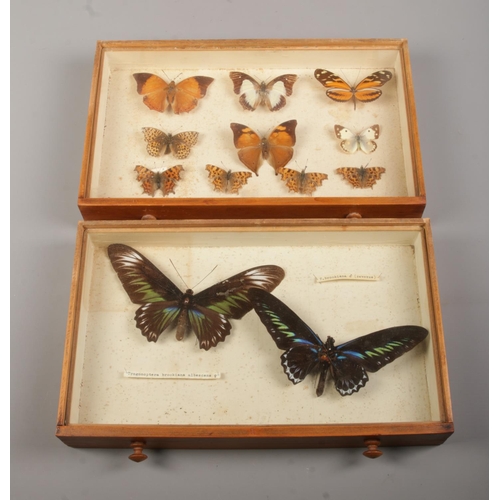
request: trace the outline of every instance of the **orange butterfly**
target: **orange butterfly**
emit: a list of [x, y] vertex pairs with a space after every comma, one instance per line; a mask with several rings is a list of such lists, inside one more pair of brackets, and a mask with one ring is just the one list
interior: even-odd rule
[[137, 180], [141, 183], [145, 193], [153, 197], [157, 189], [160, 189], [165, 197], [170, 193], [175, 193], [174, 189], [177, 181], [180, 180], [180, 173], [183, 169], [182, 165], [177, 165], [162, 172], [155, 172], [141, 165], [137, 165], [135, 169], [137, 173]]
[[149, 155], [159, 157], [161, 152], [168, 155], [172, 150], [172, 153], [176, 158], [183, 159], [187, 157], [191, 151], [191, 147], [196, 144], [198, 136], [198, 132], [191, 131], [187, 132], [182, 132], [175, 135], [165, 133], [158, 129], [150, 127], [144, 127], [142, 130], [144, 134], [144, 138], [147, 143], [147, 151]]
[[356, 101], [365, 102], [370, 102], [376, 100], [383, 94], [380, 88], [392, 78], [392, 73], [386, 70], [379, 71], [372, 74], [363, 79], [358, 85], [352, 86], [347, 83], [339, 76], [327, 70], [321, 69], [316, 69], [314, 73], [315, 78], [325, 87], [327, 88], [326, 95], [335, 101], [342, 102], [346, 102], [352, 99], [354, 103], [354, 109], [356, 109]]
[[208, 179], [213, 183], [215, 191], [228, 192], [237, 194], [243, 185], [247, 184], [247, 180], [252, 176], [252, 173], [239, 171], [240, 172], [231, 172], [231, 170], [227, 171], [217, 166], [208, 164], [206, 165], [206, 169], [209, 173]]
[[297, 124], [297, 120], [290, 120], [277, 126], [271, 133], [268, 138], [260, 138], [259, 135], [250, 128], [244, 125], [236, 123], [231, 123], [230, 126], [233, 131], [234, 137], [234, 144], [238, 150], [238, 155], [241, 162], [258, 176], [258, 170], [262, 164], [264, 158], [275, 170], [277, 176], [277, 170], [287, 164], [293, 158], [293, 147], [296, 141], [295, 130]]
[[318, 187], [322, 185], [323, 180], [328, 179], [328, 174], [313, 172], [307, 173], [305, 172], [307, 165], [301, 172], [291, 169], [283, 167], [279, 168], [277, 172], [285, 182], [290, 191], [302, 194], [312, 194], [316, 189]]
[[234, 92], [241, 95], [239, 101], [243, 109], [253, 111], [261, 104], [266, 105], [270, 111], [276, 111], [284, 107], [286, 103], [285, 95], [288, 96], [292, 95], [293, 85], [297, 79], [297, 75], [291, 74], [286, 74], [276, 77], [267, 84], [263, 81], [260, 83], [248, 74], [240, 72], [230, 72], [229, 76], [233, 82], [234, 86]]
[[352, 167], [337, 168], [335, 172], [342, 176], [355, 188], [366, 188], [371, 187], [373, 190], [373, 185], [380, 179], [382, 174], [386, 171], [384, 167], [374, 167], [366, 168], [362, 166], [360, 168]]
[[198, 100], [204, 97], [207, 91], [208, 86], [213, 82], [213, 78], [202, 76], [194, 76], [181, 81], [177, 84], [173, 81], [167, 83], [161, 78], [153, 74], [147, 73], [135, 73], [133, 76], [137, 83], [137, 91], [140, 95], [144, 95], [143, 102], [151, 109], [160, 112], [164, 112], [170, 105], [175, 114], [188, 112], [196, 107]]

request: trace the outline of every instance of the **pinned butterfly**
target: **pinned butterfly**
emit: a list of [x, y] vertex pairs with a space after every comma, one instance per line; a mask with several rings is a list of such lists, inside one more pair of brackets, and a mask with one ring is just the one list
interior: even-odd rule
[[328, 175], [323, 173], [313, 172], [306, 173], [307, 165], [301, 172], [290, 168], [282, 167], [277, 170], [277, 173], [281, 175], [281, 179], [285, 182], [290, 191], [302, 194], [311, 194], [320, 186], [324, 180], [328, 179]]
[[344, 167], [336, 169], [336, 173], [343, 176], [354, 188], [372, 188], [381, 177], [383, 173], [385, 173], [386, 169], [382, 167], [365, 167], [361, 166], [360, 168], [354, 167]]
[[208, 171], [208, 179], [213, 184], [215, 192], [216, 191], [234, 194], [238, 194], [243, 185], [247, 184], [248, 178], [252, 177], [252, 173], [243, 171], [233, 172], [230, 170], [227, 171], [217, 166], [208, 164], [205, 169]]
[[367, 372], [376, 372], [416, 346], [427, 337], [428, 331], [423, 327], [411, 325], [387, 328], [352, 340], [336, 346], [333, 338], [328, 336], [326, 342], [322, 341], [288, 306], [266, 291], [254, 289], [249, 293], [257, 314], [280, 350], [286, 351], [281, 355], [281, 363], [285, 373], [293, 385], [302, 382], [308, 374], [320, 372], [316, 392], [317, 397], [322, 395], [329, 375], [333, 380], [336, 390], [343, 396], [351, 395], [359, 391], [369, 381]]
[[113, 244], [108, 247], [108, 254], [112, 265], [132, 302], [140, 305], [135, 314], [136, 325], [149, 342], [156, 342], [163, 331], [176, 327], [176, 339], [180, 341], [192, 329], [198, 340], [200, 349], [208, 350], [224, 340], [231, 332], [232, 326], [228, 319], [240, 319], [252, 309], [253, 305], [249, 298], [249, 291], [255, 288], [271, 291], [281, 282], [285, 274], [282, 268], [274, 265], [258, 266], [239, 273], [196, 294], [190, 289], [183, 292], [144, 256], [131, 247], [123, 244]]
[[298, 79], [296, 74], [286, 74], [276, 77], [268, 83], [264, 81], [260, 83], [252, 77], [246, 73], [233, 71], [229, 75], [234, 85], [234, 90], [235, 94], [241, 94], [239, 100], [242, 107], [246, 110], [253, 111], [261, 105], [265, 105], [271, 111], [277, 111], [283, 108], [286, 104], [286, 98], [292, 95], [294, 82]]
[[203, 76], [195, 76], [184, 79], [177, 84], [172, 80], [168, 83], [158, 76], [150, 73], [135, 73], [133, 76], [137, 83], [137, 92], [142, 95], [144, 104], [150, 109], [160, 112], [165, 112], [170, 106], [175, 114], [186, 113], [191, 111], [197, 106], [198, 100], [204, 97], [210, 84], [213, 82], [214, 78]]
[[177, 165], [162, 172], [155, 172], [141, 165], [137, 165], [135, 169], [137, 173], [137, 179], [141, 184], [143, 188], [143, 192], [153, 197], [157, 190], [161, 190], [164, 196], [166, 196], [171, 193], [175, 193], [174, 189], [177, 182], [181, 179], [180, 174], [183, 169], [182, 165]]
[[340, 140], [340, 147], [345, 153], [352, 154], [356, 153], [359, 150], [366, 154], [374, 152], [377, 148], [375, 140], [379, 138], [380, 132], [380, 126], [376, 124], [357, 133], [355, 133], [342, 125], [335, 125], [334, 129], [336, 137]]
[[290, 120], [280, 124], [270, 133], [268, 137], [261, 137], [249, 127], [243, 124], [235, 123], [230, 124], [234, 137], [234, 144], [238, 151], [238, 157], [243, 164], [254, 173], [258, 176], [258, 170], [265, 159], [275, 169], [276, 175], [279, 168], [284, 167], [293, 157], [293, 147], [296, 141], [295, 131], [297, 124], [297, 120]]
[[147, 144], [146, 148], [149, 155], [156, 157], [158, 157], [162, 154], [169, 154], [171, 151], [174, 156], [179, 159], [184, 159], [188, 157], [191, 151], [191, 147], [196, 144], [198, 137], [198, 132], [191, 131], [183, 132], [173, 135], [151, 127], [144, 127], [142, 130], [144, 135], [144, 139]]
[[316, 69], [314, 73], [315, 78], [325, 87], [327, 88], [326, 95], [331, 99], [338, 102], [347, 102], [353, 100], [355, 110], [357, 101], [364, 103], [371, 102], [381, 97], [382, 93], [380, 88], [388, 82], [392, 77], [392, 73], [386, 70], [378, 71], [368, 76], [356, 85], [352, 86], [346, 82], [339, 76], [325, 69]]

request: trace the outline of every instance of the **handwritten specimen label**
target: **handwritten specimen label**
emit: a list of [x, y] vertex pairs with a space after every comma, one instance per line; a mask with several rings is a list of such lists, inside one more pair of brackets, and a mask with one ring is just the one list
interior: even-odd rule
[[221, 372], [207, 373], [181, 372], [141, 372], [124, 370], [124, 376], [128, 378], [135, 378], [158, 379], [182, 379], [205, 380], [213, 380], [221, 378]]

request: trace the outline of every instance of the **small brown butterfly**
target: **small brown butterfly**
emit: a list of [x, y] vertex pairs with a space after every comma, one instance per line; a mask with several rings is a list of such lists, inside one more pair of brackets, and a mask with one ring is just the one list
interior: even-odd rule
[[266, 105], [270, 111], [276, 111], [284, 107], [286, 103], [285, 95], [288, 96], [292, 95], [293, 85], [297, 79], [297, 75], [291, 74], [286, 74], [276, 77], [267, 84], [263, 81], [260, 83], [249, 75], [245, 73], [233, 71], [229, 75], [234, 85], [234, 92], [241, 95], [239, 101], [243, 109], [253, 111], [260, 105]]
[[355, 86], [352, 86], [347, 83], [339, 76], [327, 70], [321, 69], [316, 69], [314, 73], [315, 78], [325, 87], [327, 88], [326, 95], [334, 101], [342, 102], [346, 102], [352, 99], [354, 103], [354, 109], [356, 109], [356, 101], [365, 102], [370, 102], [376, 100], [383, 94], [380, 88], [392, 78], [392, 73], [386, 70], [376, 72], [368, 76]]
[[143, 101], [148, 108], [160, 112], [164, 112], [170, 105], [175, 114], [189, 112], [197, 106], [198, 100], [204, 97], [207, 91], [208, 86], [213, 82], [213, 78], [202, 76], [196, 76], [188, 78], [176, 84], [174, 81], [166, 82], [161, 78], [151, 73], [135, 73], [133, 76], [137, 83], [137, 91], [140, 95], [144, 95]]
[[208, 179], [213, 183], [215, 191], [234, 193], [238, 194], [239, 191], [243, 185], [247, 184], [248, 178], [252, 177], [252, 173], [243, 171], [235, 172], [228, 171], [216, 166], [208, 164], [205, 169], [209, 172]]
[[297, 120], [290, 120], [279, 125], [270, 133], [269, 137], [260, 138], [259, 135], [247, 126], [236, 123], [231, 123], [230, 126], [233, 131], [234, 137], [234, 144], [237, 149], [239, 158], [242, 163], [258, 176], [258, 170], [262, 164], [264, 158], [275, 170], [277, 176], [277, 170], [287, 164], [293, 158], [293, 147], [296, 141], [295, 130], [297, 124]]
[[168, 154], [172, 151], [173, 156], [180, 159], [186, 158], [191, 153], [191, 147], [196, 144], [198, 136], [198, 132], [188, 131], [190, 132], [184, 132], [174, 135], [165, 133], [159, 129], [148, 127], [144, 127], [142, 130], [144, 134], [144, 138], [147, 143], [147, 152], [152, 156], [159, 157], [161, 153]]
[[157, 189], [160, 189], [165, 197], [170, 193], [175, 193], [174, 189], [177, 181], [180, 180], [180, 173], [183, 169], [182, 165], [177, 165], [162, 172], [155, 172], [138, 164], [134, 170], [137, 172], [137, 180], [141, 183], [145, 193], [153, 197]]
[[301, 172], [293, 169], [282, 167], [277, 170], [277, 173], [281, 175], [281, 179], [284, 180], [290, 191], [302, 194], [312, 194], [316, 189], [318, 187], [322, 185], [323, 180], [329, 179], [327, 174], [314, 172], [306, 173], [307, 165]]
[[372, 167], [366, 168], [362, 166], [360, 168], [352, 167], [345, 167], [336, 169], [336, 173], [343, 176], [354, 188], [366, 188], [371, 187], [373, 190], [373, 185], [380, 179], [382, 174], [386, 171], [384, 167]]

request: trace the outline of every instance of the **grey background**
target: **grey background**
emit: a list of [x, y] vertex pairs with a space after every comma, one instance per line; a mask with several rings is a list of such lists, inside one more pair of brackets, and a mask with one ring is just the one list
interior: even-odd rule
[[[183, 499], [358, 499], [363, 498], [479, 500], [487, 497], [488, 402], [487, 339], [487, 209], [487, 148], [488, 4], [486, 0], [358, 0], [354, 2], [325, 0], [170, 1], [160, 0], [55, 1], [23, 0], [12, 3], [12, 140], [12, 197], [11, 412], [12, 498], [49, 500], [166, 498]], [[425, 215], [432, 220], [446, 340], [456, 432], [442, 447], [388, 449], [382, 458], [370, 462], [357, 450], [184, 451], [174, 450], [153, 452], [141, 466], [129, 461], [125, 450], [87, 450], [66, 448], [54, 435], [76, 225], [80, 217], [76, 204], [92, 68], [96, 40], [141, 39], [266, 38], [409, 38], [428, 201]]]

